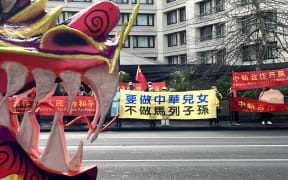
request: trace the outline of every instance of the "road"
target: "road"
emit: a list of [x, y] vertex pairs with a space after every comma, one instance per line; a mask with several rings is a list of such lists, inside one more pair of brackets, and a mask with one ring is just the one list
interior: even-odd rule
[[[97, 165], [99, 169], [99, 174], [97, 180], [192, 180], [196, 179], [215, 180], [232, 179], [255, 180], [259, 179], [264, 180], [284, 180], [288, 179], [288, 132], [284, 130], [277, 130], [225, 131], [216, 130], [212, 131], [113, 131], [101, 133], [100, 137], [93, 143], [85, 141], [83, 165]], [[68, 132], [66, 135], [68, 150], [71, 156], [75, 152], [79, 141], [85, 139], [85, 132]], [[40, 140], [40, 150], [43, 150], [48, 137], [48, 133], [41, 133]]]

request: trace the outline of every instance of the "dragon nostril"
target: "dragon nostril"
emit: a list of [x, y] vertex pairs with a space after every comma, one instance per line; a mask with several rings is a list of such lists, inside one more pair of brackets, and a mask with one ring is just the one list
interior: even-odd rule
[[53, 37], [53, 41], [56, 45], [61, 46], [86, 46], [88, 45], [87, 41], [80, 36], [76, 34], [69, 32], [58, 33]]

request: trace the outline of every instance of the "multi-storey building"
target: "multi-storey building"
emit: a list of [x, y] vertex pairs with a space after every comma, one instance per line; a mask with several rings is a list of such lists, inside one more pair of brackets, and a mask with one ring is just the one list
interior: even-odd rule
[[[210, 64], [218, 63], [221, 64], [230, 64], [237, 61], [231, 61], [227, 62], [225, 54], [227, 50], [225, 46], [219, 46], [219, 42], [225, 40], [227, 27], [231, 26], [227, 20], [227, 11], [229, 8], [225, 0], [140, 0], [140, 9], [134, 26], [127, 40], [123, 51], [128, 52], [136, 56], [150, 59], [158, 63], [169, 64], [203, 63]], [[49, 0], [48, 9], [57, 5], [62, 4], [65, 9], [58, 20], [60, 24], [66, 19], [95, 2], [100, 0]], [[128, 21], [132, 11], [138, 0], [109, 0], [118, 4], [121, 14], [118, 24], [111, 33], [112, 36], [116, 31], [120, 31], [122, 25], [124, 21]], [[243, 54], [248, 55], [242, 58], [240, 63], [252, 64], [255, 57], [253, 49], [253, 44], [247, 44], [243, 46]], [[234, 25], [236, 29], [240, 26], [242, 30], [246, 30], [242, 26], [246, 27], [247, 32], [254, 26], [250, 23], [244, 24]], [[266, 59], [273, 59], [277, 58], [274, 51], [273, 46], [268, 51]], [[249, 4], [251, 0], [237, 0], [243, 5]]]

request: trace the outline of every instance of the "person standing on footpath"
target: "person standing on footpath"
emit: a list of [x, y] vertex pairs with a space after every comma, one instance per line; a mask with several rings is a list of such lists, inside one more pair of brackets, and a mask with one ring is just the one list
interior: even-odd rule
[[127, 89], [127, 90], [131, 90], [136, 91], [137, 89], [133, 86], [133, 82], [130, 81], [128, 84], [129, 85]]
[[[161, 119], [161, 126], [163, 127], [164, 126], [168, 126], [166, 127], [170, 126], [170, 124], [169, 119]], [[167, 91], [167, 87], [165, 86], [162, 87], [162, 92], [166, 92]]]
[[231, 124], [232, 126], [234, 121], [234, 125], [241, 125], [240, 124], [238, 111], [231, 111], [230, 103], [231, 101], [231, 97], [237, 97], [237, 92], [236, 90], [232, 90], [230, 87], [227, 92], [227, 96], [229, 99], [229, 114], [230, 126]]
[[[262, 112], [260, 115], [260, 119], [262, 120], [261, 124], [263, 125], [267, 124], [268, 125], [272, 125], [271, 118], [272, 120], [273, 114], [269, 112]], [[258, 99], [261, 101], [261, 97], [263, 96], [265, 92], [269, 90], [269, 89], [268, 87], [264, 87], [261, 92]]]
[[[216, 95], [216, 112], [217, 110], [216, 114], [217, 112], [216, 116], [217, 116], [215, 120], [214, 118], [214, 123], [217, 127], [219, 123], [219, 116], [218, 116], [221, 111], [220, 102], [223, 98], [223, 96], [218, 90], [216, 86], [212, 86], [211, 89], [213, 89], [215, 91]], [[210, 120], [210, 125], [213, 125], [213, 119]]]
[[[120, 88], [118, 87], [116, 92], [114, 96], [111, 108], [111, 116], [112, 118], [119, 114], [119, 110], [120, 96]], [[117, 127], [121, 127], [121, 119], [119, 118], [117, 118], [116, 125]]]

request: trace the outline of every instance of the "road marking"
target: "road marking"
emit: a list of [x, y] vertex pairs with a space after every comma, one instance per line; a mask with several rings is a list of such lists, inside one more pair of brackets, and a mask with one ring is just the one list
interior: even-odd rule
[[168, 159], [158, 160], [152, 159], [150, 160], [81, 160], [84, 162], [288, 162], [288, 159]]
[[[157, 149], [161, 148], [161, 149], [166, 148], [173, 149], [194, 148], [246, 148], [265, 147], [288, 147], [288, 145], [144, 145], [138, 145], [140, 146], [134, 145], [126, 145], [128, 146], [120, 145], [103, 146], [99, 145], [101, 146], [84, 146], [84, 151], [87, 150], [95, 150], [120, 149], [118, 150], [127, 149]], [[68, 145], [67, 148], [69, 150], [77, 150], [78, 146], [74, 145]], [[42, 150], [46, 147], [44, 145], [40, 145], [38, 149]]]
[[[196, 137], [198, 136], [192, 137], [176, 137], [178, 136], [172, 137], [146, 137], [148, 136], [140, 137], [120, 137], [116, 135], [112, 137], [99, 137], [98, 140], [111, 139], [287, 139], [288, 137], [288, 136], [249, 136], [227, 137], [222, 136], [218, 137]], [[86, 139], [86, 135], [82, 135], [76, 134], [74, 135], [65, 135], [65, 138], [68, 139]], [[45, 134], [46, 135], [40, 135], [40, 139], [44, 140], [49, 138], [49, 135]]]

